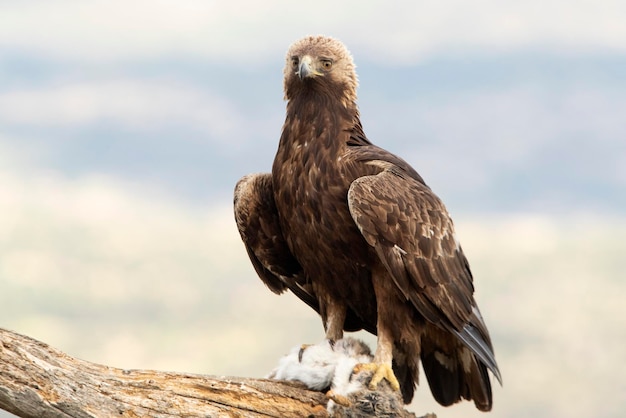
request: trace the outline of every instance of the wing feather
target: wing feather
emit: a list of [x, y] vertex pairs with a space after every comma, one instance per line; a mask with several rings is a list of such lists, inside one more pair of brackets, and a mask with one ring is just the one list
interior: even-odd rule
[[454, 334], [492, 370], [499, 380], [500, 376], [486, 327], [479, 314], [473, 297], [474, 287], [469, 265], [456, 238], [452, 221], [443, 203], [421, 180], [410, 172], [403, 176], [402, 169], [386, 161], [372, 162], [386, 169], [377, 174], [357, 178], [351, 185], [348, 192], [348, 202], [351, 215], [365, 239], [373, 248], [401, 292], [428, 321]]
[[274, 201], [271, 178], [271, 174], [267, 173], [244, 176], [237, 184], [235, 188], [234, 201], [235, 218], [238, 229], [252, 263], [257, 273], [265, 284], [275, 293], [279, 294], [289, 289], [312, 308], [319, 312], [318, 301], [300, 265], [289, 249], [283, 237]]
[[[234, 196], [234, 209], [237, 226], [247, 252], [255, 270], [264, 283], [276, 294], [281, 294], [287, 289], [320, 314], [320, 306], [318, 296], [315, 292], [310, 278], [306, 275], [298, 261], [291, 252], [282, 233], [273, 194], [271, 174], [265, 173], [245, 176], [236, 184]], [[363, 329], [373, 333], [377, 332], [375, 326], [365, 322], [352, 310], [348, 309], [344, 326], [345, 331], [356, 331]]]

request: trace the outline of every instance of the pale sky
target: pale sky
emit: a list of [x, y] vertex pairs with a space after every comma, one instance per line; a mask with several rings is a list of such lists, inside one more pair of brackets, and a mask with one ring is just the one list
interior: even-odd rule
[[463, 1], [352, 1], [317, 1], [313, 4], [271, 0], [261, 3], [253, 1], [131, 1], [121, 2], [95, 1], [18, 2], [14, 1], [3, 2], [0, 30], [0, 43], [3, 47], [81, 61], [143, 60], [165, 55], [192, 55], [209, 60], [222, 59], [235, 62], [264, 63], [285, 49], [285, 41], [311, 33], [331, 34], [343, 40], [355, 49], [368, 51], [366, 58], [381, 57], [397, 64], [417, 61], [429, 56], [452, 52], [533, 48], [559, 50], [571, 53], [595, 51], [622, 52], [626, 51], [626, 28], [623, 24], [626, 13], [626, 4], [620, 0], [594, 1], [535, 0], [522, 2], [493, 0], [468, 3]]

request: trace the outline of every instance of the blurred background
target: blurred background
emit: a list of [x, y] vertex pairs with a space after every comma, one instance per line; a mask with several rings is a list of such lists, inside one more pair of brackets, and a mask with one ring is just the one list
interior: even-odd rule
[[[275, 1], [13, 1], [0, 1], [0, 326], [41, 340], [82, 359], [123, 368], [144, 368], [222, 375], [263, 377], [291, 347], [324, 338], [320, 318], [292, 295], [274, 296], [255, 275], [236, 230], [232, 213], [232, 189], [241, 175], [270, 169], [283, 122], [282, 69], [287, 46], [304, 35], [321, 33], [340, 38], [353, 53], [360, 79], [359, 102], [365, 131], [373, 142], [409, 160], [448, 206], [474, 273], [478, 301], [492, 335], [505, 386], [494, 386], [494, 417], [619, 417], [626, 409], [626, 281], [624, 276], [626, 213], [626, 3], [552, 0], [463, 2], [459, 0], [401, 2], [320, 0], [306, 3]], [[435, 412], [441, 417], [482, 417], [469, 402], [444, 409], [434, 402], [424, 380], [410, 409], [418, 413]]]

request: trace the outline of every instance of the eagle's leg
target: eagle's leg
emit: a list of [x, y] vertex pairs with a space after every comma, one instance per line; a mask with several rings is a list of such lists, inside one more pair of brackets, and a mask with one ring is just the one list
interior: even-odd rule
[[347, 307], [343, 304], [329, 297], [325, 304], [325, 312], [324, 327], [326, 331], [326, 338], [331, 341], [337, 341], [343, 338], [343, 329], [347, 312]]
[[388, 298], [390, 294], [394, 294], [393, 281], [389, 279], [386, 271], [382, 265], [372, 270], [372, 282], [376, 296], [377, 310], [377, 348], [372, 363], [364, 364], [360, 364], [355, 367], [355, 372], [366, 370], [375, 372], [369, 384], [370, 390], [375, 390], [380, 382], [384, 379], [388, 381], [393, 390], [400, 390], [400, 385], [392, 369], [393, 351], [394, 344], [393, 339], [392, 330], [389, 324], [391, 322], [392, 314], [389, 310], [390, 305]]
[[363, 363], [355, 365], [354, 372], [357, 373], [364, 371], [369, 371], [374, 372], [369, 384], [370, 390], [376, 390], [379, 383], [385, 378], [388, 382], [393, 390], [400, 390], [400, 385], [392, 369], [392, 361], [393, 343], [389, 331], [382, 327], [379, 318], [378, 325], [378, 333], [377, 348], [372, 363]]

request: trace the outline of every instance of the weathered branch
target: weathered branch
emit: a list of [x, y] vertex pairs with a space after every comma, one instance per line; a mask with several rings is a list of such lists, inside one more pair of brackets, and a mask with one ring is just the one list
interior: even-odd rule
[[[244, 417], [319, 417], [328, 416], [326, 409], [327, 399], [323, 393], [309, 390], [297, 383], [260, 379], [209, 376], [142, 370], [124, 370], [91, 363], [71, 357], [41, 342], [7, 330], [0, 329], [0, 408], [22, 417], [78, 418], [112, 417], [205, 417], [209, 416]], [[398, 411], [399, 416], [415, 416], [405, 411]], [[338, 416], [356, 416], [343, 410]]]

